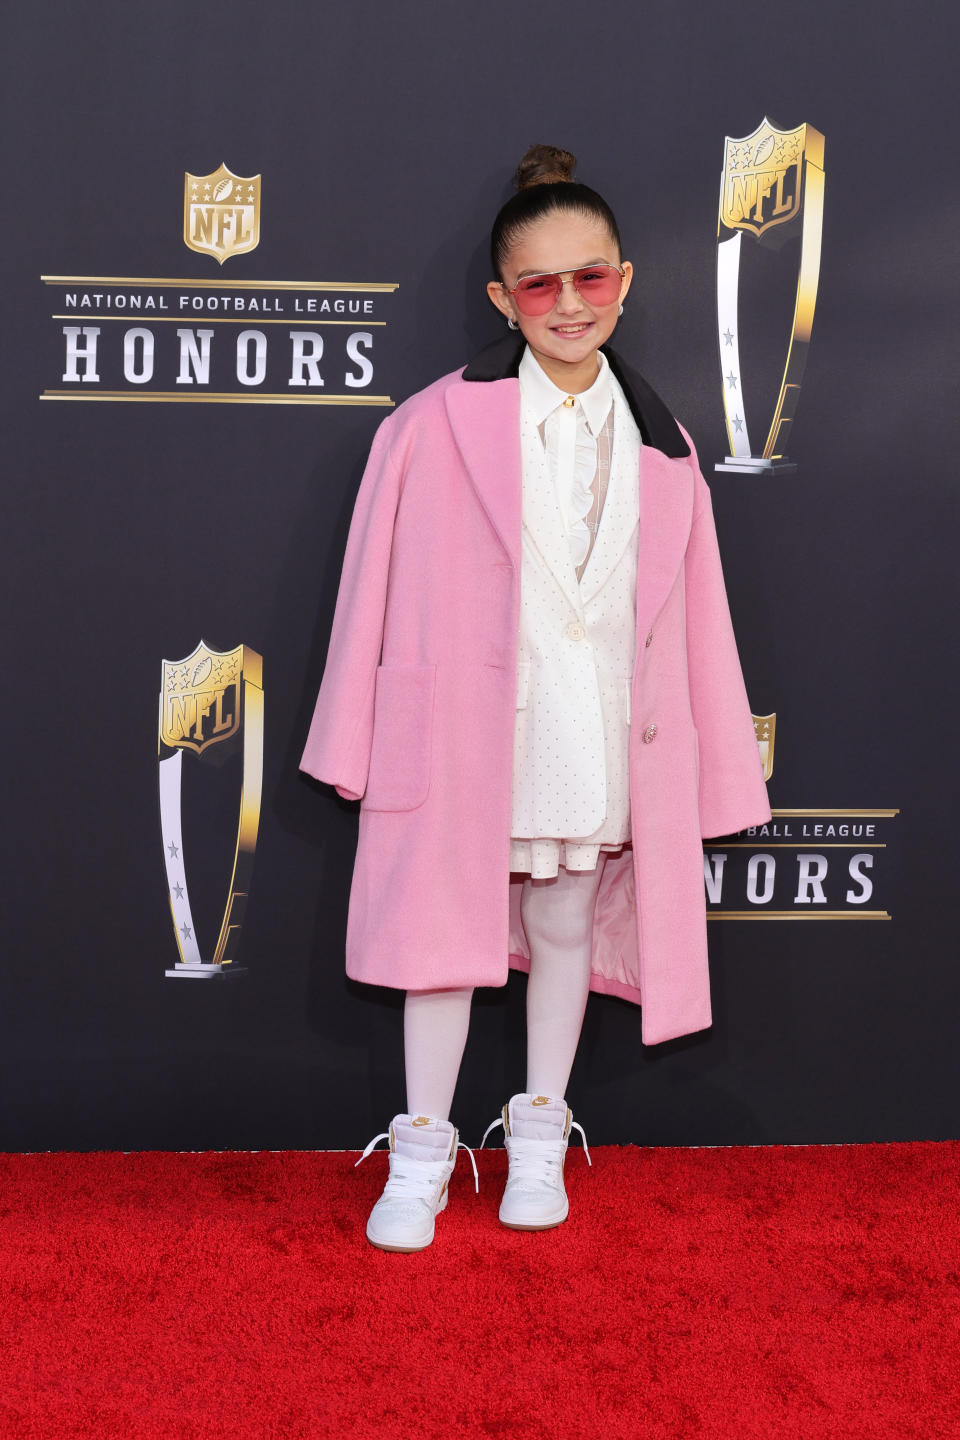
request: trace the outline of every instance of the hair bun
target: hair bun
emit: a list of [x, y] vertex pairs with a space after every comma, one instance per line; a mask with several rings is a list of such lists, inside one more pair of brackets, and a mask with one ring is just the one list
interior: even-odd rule
[[518, 165], [515, 177], [516, 190], [523, 190], [536, 185], [560, 182], [571, 182], [577, 158], [568, 151], [549, 146], [536, 144], [529, 147]]

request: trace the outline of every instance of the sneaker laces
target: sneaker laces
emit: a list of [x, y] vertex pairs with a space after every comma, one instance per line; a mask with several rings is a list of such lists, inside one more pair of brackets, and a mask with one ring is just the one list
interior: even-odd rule
[[562, 1141], [548, 1141], [527, 1137], [512, 1137], [508, 1138], [509, 1148], [509, 1186], [529, 1190], [537, 1190], [545, 1185], [551, 1189], [562, 1188], [563, 1159], [565, 1147]]
[[[552, 1142], [524, 1137], [511, 1136], [511, 1171], [513, 1168], [515, 1155], [524, 1159], [531, 1158], [538, 1152], [527, 1147], [541, 1147], [539, 1153], [546, 1155], [543, 1147], [562, 1146], [562, 1142]], [[571, 1119], [571, 1133], [574, 1129], [580, 1132], [583, 1147], [588, 1163], [592, 1165], [584, 1129], [577, 1121]], [[482, 1139], [480, 1149], [484, 1148], [487, 1136], [499, 1125], [505, 1128], [502, 1114], [488, 1126]]]
[[[391, 1162], [390, 1173], [384, 1192], [384, 1197], [408, 1199], [431, 1199], [434, 1185], [447, 1177], [450, 1161], [428, 1161], [415, 1159], [394, 1151], [390, 1155]], [[475, 1190], [479, 1192], [479, 1177], [473, 1151], [460, 1140], [458, 1135], [453, 1157], [454, 1164], [460, 1148], [469, 1155], [475, 1179]], [[369, 1142], [354, 1167], [368, 1157], [380, 1140], [389, 1139], [389, 1132], [382, 1132]]]

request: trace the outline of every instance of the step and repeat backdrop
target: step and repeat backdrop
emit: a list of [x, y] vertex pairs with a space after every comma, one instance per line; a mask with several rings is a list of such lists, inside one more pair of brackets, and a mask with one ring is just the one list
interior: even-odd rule
[[[402, 1106], [402, 993], [347, 981], [342, 957], [359, 807], [297, 771], [325, 656], [353, 502], [375, 428], [395, 405], [502, 333], [486, 294], [488, 229], [528, 143], [560, 144], [615, 208], [636, 276], [615, 341], [692, 433], [712, 496], [733, 618], [774, 815], [771, 825], [703, 843], [714, 1018], [710, 1031], [643, 1048], [636, 1005], [593, 994], [569, 1094], [593, 1141], [675, 1145], [955, 1138], [960, 1120], [952, 830], [956, 801], [955, 187], [950, 185], [953, 12], [828, 4], [640, 7], [617, 0], [587, 21], [577, 4], [450, 6], [123, 6], [108, 0], [94, 14], [44, 2], [7, 20], [4, 307], [6, 903], [0, 1143], [5, 1149], [358, 1147]], [[524, 976], [513, 970], [506, 986], [478, 991], [454, 1117], [469, 1142], [523, 1080]]]

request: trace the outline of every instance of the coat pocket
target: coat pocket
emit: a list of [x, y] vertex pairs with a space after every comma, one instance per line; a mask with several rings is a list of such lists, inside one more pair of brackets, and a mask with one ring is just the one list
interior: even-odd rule
[[430, 782], [436, 673], [436, 664], [380, 665], [376, 673], [374, 723], [368, 780], [362, 804], [366, 810], [399, 811], [416, 809], [426, 800]]
[[528, 705], [530, 665], [530, 661], [519, 661], [517, 668], [517, 683], [515, 709], [524, 708]]

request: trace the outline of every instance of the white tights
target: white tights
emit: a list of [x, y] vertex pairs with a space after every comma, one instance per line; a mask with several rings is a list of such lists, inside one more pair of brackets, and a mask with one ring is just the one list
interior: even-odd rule
[[[561, 865], [557, 877], [542, 879], [525, 878], [521, 895], [521, 916], [531, 953], [526, 1005], [527, 1027], [526, 1092], [564, 1097], [580, 1035], [589, 989], [591, 936], [596, 898], [606, 857], [601, 850], [594, 871], [568, 871]], [[408, 1112], [448, 1120], [468, 1032], [473, 987], [407, 991], [404, 1009], [404, 1045]]]

